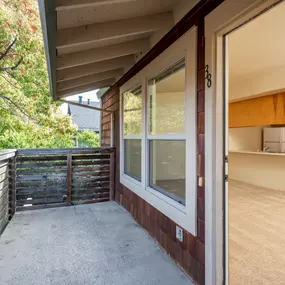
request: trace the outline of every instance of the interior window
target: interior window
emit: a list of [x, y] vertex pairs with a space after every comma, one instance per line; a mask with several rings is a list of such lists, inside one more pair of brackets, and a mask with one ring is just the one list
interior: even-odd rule
[[184, 92], [185, 88], [185, 68], [183, 64], [178, 70], [172, 69], [161, 76], [157, 78], [151, 80], [149, 86], [149, 134], [169, 134], [182, 133], [184, 132], [185, 112], [185, 96]]
[[184, 203], [185, 201], [185, 141], [159, 140], [150, 140], [150, 186], [155, 189], [173, 198], [179, 202]]
[[134, 178], [140, 181], [141, 181], [141, 140], [137, 139], [125, 139], [124, 142], [125, 149], [124, 150], [125, 155], [124, 166], [125, 173]]

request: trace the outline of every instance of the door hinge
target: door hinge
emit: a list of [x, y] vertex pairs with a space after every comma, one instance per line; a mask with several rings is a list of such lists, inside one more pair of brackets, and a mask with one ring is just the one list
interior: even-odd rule
[[225, 160], [224, 158], [226, 164], [227, 162], [228, 164], [228, 156], [225, 156]]
[[225, 175], [225, 182], [228, 182], [228, 175]]

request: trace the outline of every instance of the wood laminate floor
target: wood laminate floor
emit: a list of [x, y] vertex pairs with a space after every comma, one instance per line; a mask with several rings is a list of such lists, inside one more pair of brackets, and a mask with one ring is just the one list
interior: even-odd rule
[[262, 188], [235, 181], [229, 181], [229, 285], [281, 285], [285, 284], [285, 192]]

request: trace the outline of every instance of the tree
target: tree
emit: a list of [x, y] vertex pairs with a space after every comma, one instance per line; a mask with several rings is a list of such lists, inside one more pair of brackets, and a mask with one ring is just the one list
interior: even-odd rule
[[0, 8], [0, 148], [24, 148], [28, 147], [32, 148], [45, 147], [70, 147], [74, 146], [74, 137], [76, 133], [76, 127], [72, 123], [70, 117], [62, 114], [59, 109], [59, 105], [51, 100], [49, 90], [49, 86], [39, 14], [36, 0], [2, 0]]
[[95, 131], [87, 130], [82, 130], [84, 131], [79, 131], [77, 134], [77, 139], [79, 148], [80, 147], [99, 147], [100, 143], [100, 141], [99, 134], [94, 132]]

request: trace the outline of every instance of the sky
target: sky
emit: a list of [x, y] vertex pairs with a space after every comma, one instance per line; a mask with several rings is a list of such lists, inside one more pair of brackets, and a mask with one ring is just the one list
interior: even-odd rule
[[[65, 98], [65, 100], [76, 101], [78, 101], [78, 97], [81, 96], [83, 96], [83, 101], [87, 101], [87, 99], [91, 99], [89, 100], [92, 101], [99, 102], [99, 99], [98, 99], [96, 94], [98, 90], [97, 88], [97, 90], [93, 90], [88, 92], [82, 93], [76, 95], [70, 96]], [[68, 104], [65, 103], [61, 105], [60, 108], [63, 113], [67, 114], [67, 112]]]

